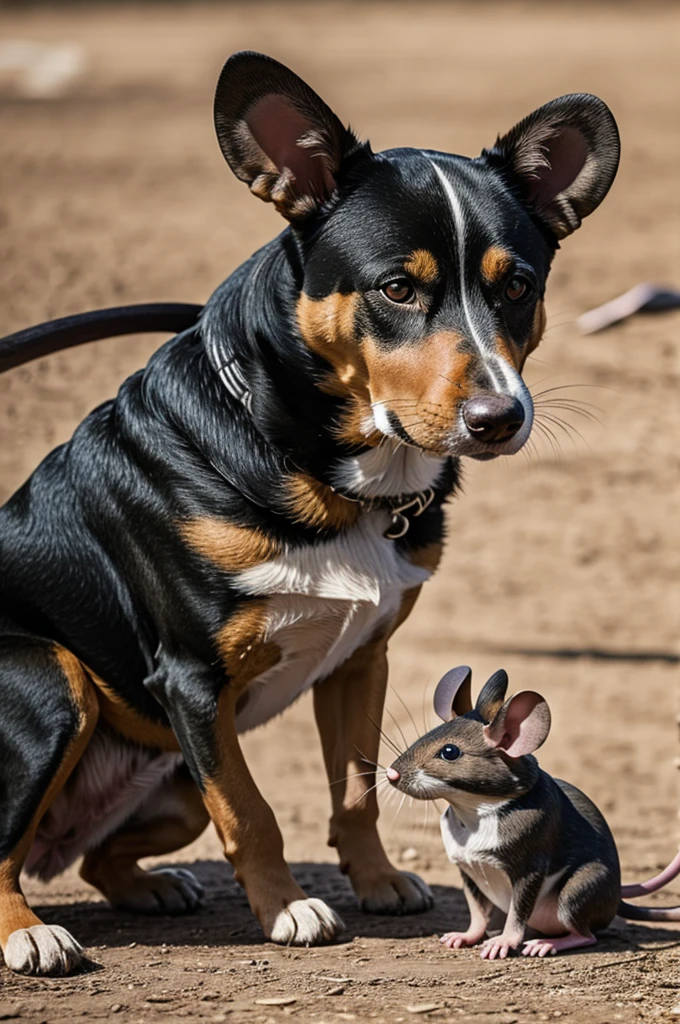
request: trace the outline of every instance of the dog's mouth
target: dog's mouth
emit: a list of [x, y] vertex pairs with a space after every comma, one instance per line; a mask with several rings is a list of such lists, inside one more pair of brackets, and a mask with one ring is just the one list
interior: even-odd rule
[[[460, 457], [464, 456], [480, 461], [489, 461], [498, 457], [514, 455], [523, 447], [530, 435], [533, 422], [533, 405], [527, 391], [528, 403], [503, 396], [490, 396], [492, 401], [485, 406], [484, 400], [478, 400], [475, 416], [465, 406], [460, 409], [448, 430], [443, 431], [430, 429], [423, 432], [423, 436], [417, 437], [412, 429], [407, 429], [398, 414], [381, 403], [374, 403], [374, 420], [379, 432], [385, 437], [389, 437], [429, 455]], [[375, 415], [377, 405], [381, 406], [379, 415]]]

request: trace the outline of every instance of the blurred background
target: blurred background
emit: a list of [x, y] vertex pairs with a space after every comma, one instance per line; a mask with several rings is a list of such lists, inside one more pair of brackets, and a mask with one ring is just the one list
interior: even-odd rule
[[[470, 663], [479, 686], [500, 664], [508, 668], [512, 687], [540, 689], [552, 704], [555, 728], [540, 758], [545, 767], [587, 789], [612, 820], [627, 872], [651, 869], [670, 857], [677, 840], [675, 768], [679, 618], [680, 315], [641, 315], [600, 334], [582, 338], [575, 318], [643, 280], [680, 286], [678, 6], [649, 3], [435, 3], [421, 2], [14, 5], [0, 9], [0, 333], [94, 307], [153, 300], [202, 301], [243, 259], [282, 228], [274, 209], [255, 200], [223, 164], [212, 127], [212, 94], [223, 60], [236, 49], [260, 49], [294, 68], [376, 149], [408, 144], [474, 155], [527, 113], [551, 98], [572, 91], [594, 92], [609, 104], [619, 123], [623, 146], [620, 172], [608, 198], [576, 235], [564, 241], [548, 284], [548, 332], [526, 372], [533, 389], [568, 386], [557, 394], [585, 402], [586, 417], [565, 407], [562, 426], [544, 420], [554, 437], [536, 432], [533, 452], [465, 468], [465, 492], [452, 506], [445, 562], [391, 647], [392, 683], [419, 724], [439, 674], [456, 663]], [[146, 360], [161, 338], [108, 340], [15, 370], [0, 379], [0, 492], [7, 498], [51, 447], [67, 438], [79, 420]], [[327, 799], [308, 700], [246, 741], [250, 761], [279, 816], [292, 860], [328, 860], [321, 827]], [[415, 846], [414, 865], [432, 879], [452, 884], [432, 818], [416, 844], [410, 833], [423, 808], [401, 811], [387, 842], [394, 857]], [[410, 741], [415, 728], [393, 694], [389, 706]], [[206, 838], [199, 854], [218, 857], [216, 839]], [[90, 890], [71, 879], [70, 895]], [[385, 729], [403, 744], [389, 718]]]

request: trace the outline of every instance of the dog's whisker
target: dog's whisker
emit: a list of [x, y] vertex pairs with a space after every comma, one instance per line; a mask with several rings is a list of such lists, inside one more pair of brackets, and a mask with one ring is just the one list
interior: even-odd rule
[[546, 424], [537, 419], [534, 424], [535, 428], [544, 436], [551, 448], [556, 461], [560, 462], [561, 456], [561, 449], [553, 432], [548, 428]]
[[574, 425], [567, 422], [558, 417], [550, 415], [546, 415], [545, 418], [547, 419], [557, 427], [563, 430], [574, 444], [575, 448], [577, 447], [573, 439], [573, 434], [576, 434], [587, 448], [591, 451], [591, 446], [588, 441], [580, 431]]

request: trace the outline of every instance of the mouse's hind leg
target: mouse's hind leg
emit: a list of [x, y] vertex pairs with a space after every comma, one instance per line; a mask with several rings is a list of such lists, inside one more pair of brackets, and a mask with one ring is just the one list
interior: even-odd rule
[[140, 913], [163, 914], [181, 914], [191, 912], [201, 905], [203, 888], [190, 870], [169, 866], [144, 871], [137, 863], [140, 858], [166, 854], [187, 846], [203, 832], [210, 819], [200, 793], [184, 765], [180, 766], [175, 772], [124, 825], [108, 837], [97, 847], [86, 854], [81, 869], [81, 876], [100, 891], [114, 907]]
[[45, 924], [30, 910], [20, 886], [19, 875], [34, 839], [39, 822], [81, 758], [98, 718], [98, 703], [91, 680], [78, 660], [66, 650], [48, 641], [20, 635], [5, 635], [0, 640], [0, 698], [2, 705], [0, 724], [0, 907], [0, 943], [8, 968], [20, 973], [39, 975], [62, 975], [76, 969], [83, 959], [81, 947], [63, 927]]
[[522, 955], [542, 958], [549, 955], [555, 955], [560, 952], [596, 944], [597, 940], [593, 935], [582, 935], [572, 932], [567, 935], [555, 938], [535, 938], [525, 942], [522, 951]]
[[[565, 934], [535, 938], [523, 943], [522, 955], [541, 958], [574, 949], [590, 946], [596, 943], [595, 932], [609, 926], [618, 909], [620, 880], [617, 873], [604, 860], [585, 863], [567, 879], [558, 894], [555, 910], [557, 922], [563, 926]], [[545, 923], [533, 925], [540, 930], [548, 930]]]

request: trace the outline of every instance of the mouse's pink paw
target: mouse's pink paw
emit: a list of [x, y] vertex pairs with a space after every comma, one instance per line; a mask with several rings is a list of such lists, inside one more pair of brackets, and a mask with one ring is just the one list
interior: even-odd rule
[[596, 943], [596, 939], [592, 936], [582, 936], [574, 933], [558, 938], [537, 938], [525, 942], [521, 955], [543, 958], [549, 955], [555, 955], [561, 951], [592, 945]]
[[473, 946], [480, 942], [484, 936], [484, 932], [449, 932], [441, 936], [440, 941], [441, 944], [451, 949], [458, 949]]
[[497, 958], [501, 959], [505, 959], [511, 951], [517, 949], [521, 942], [521, 936], [501, 934], [495, 937], [487, 939], [482, 946], [480, 954], [482, 959], [493, 960]]

